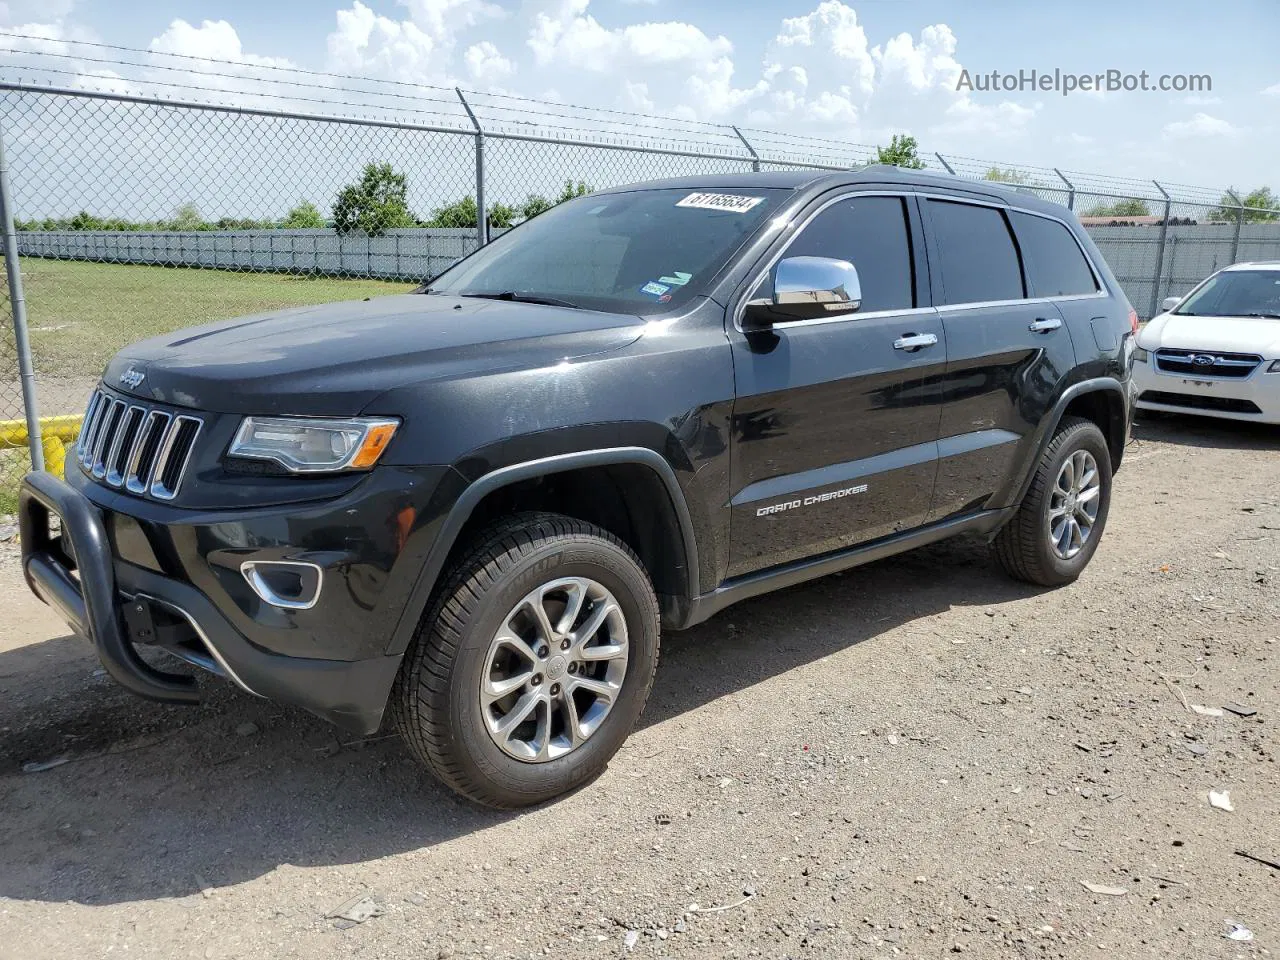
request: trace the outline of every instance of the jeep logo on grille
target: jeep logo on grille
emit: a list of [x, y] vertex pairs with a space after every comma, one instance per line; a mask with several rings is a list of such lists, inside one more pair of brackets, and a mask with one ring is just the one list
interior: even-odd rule
[[1190, 361], [1197, 366], [1210, 366], [1216, 363], [1217, 357], [1210, 355], [1198, 354], [1190, 357]]
[[144, 372], [130, 366], [119, 378], [119, 383], [132, 389], [136, 389], [144, 380], [146, 376]]

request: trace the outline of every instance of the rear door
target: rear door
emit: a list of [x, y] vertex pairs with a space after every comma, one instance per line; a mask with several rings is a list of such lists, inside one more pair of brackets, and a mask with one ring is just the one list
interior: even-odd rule
[[1062, 313], [1051, 299], [1035, 297], [1028, 289], [1022, 254], [1010, 221], [1010, 210], [993, 203], [932, 196], [920, 199], [928, 235], [931, 276], [948, 346], [948, 363], [944, 379], [939, 440], [939, 464], [932, 519], [941, 519], [979, 509], [1006, 505], [992, 500], [1008, 497], [1007, 487], [1033, 440], [1032, 433], [1061, 390], [1063, 380], [1075, 364], [1075, 351]]
[[[778, 324], [768, 331], [744, 333], [736, 323], [730, 330], [736, 380], [731, 477], [731, 577], [842, 548], [921, 525], [929, 513], [935, 468], [940, 403], [936, 380], [945, 369], [946, 343], [937, 312], [927, 305], [926, 270], [918, 211], [912, 196], [865, 194], [840, 198], [823, 206], [760, 274], [763, 283], [781, 257], [816, 256], [848, 260], [859, 270], [863, 301], [859, 311], [834, 317]], [[901, 342], [910, 335], [919, 338], [920, 347]]]

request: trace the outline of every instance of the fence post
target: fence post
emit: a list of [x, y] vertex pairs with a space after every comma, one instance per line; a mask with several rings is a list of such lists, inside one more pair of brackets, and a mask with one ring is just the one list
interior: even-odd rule
[[731, 125], [731, 128], [751, 156], [753, 172], [760, 172], [760, 160], [756, 151], [753, 146], [742, 133], [736, 125]]
[[460, 88], [455, 87], [455, 90], [475, 130], [475, 147], [477, 223], [477, 238], [480, 246], [487, 245], [488, 239], [487, 210], [485, 200], [485, 162], [484, 133], [481, 125]]
[[1162, 219], [1159, 240], [1150, 309], [1148, 318], [1156, 316], [1161, 298], [1160, 293], [1168, 231], [1168, 223], [1171, 213], [1171, 197], [1159, 183], [1153, 180], [1154, 184], [1164, 198], [1164, 211]]
[[1236, 205], [1236, 218], [1229, 264], [1233, 264], [1237, 261], [1244, 214], [1244, 205], [1233, 189], [1228, 188], [1226, 194]]
[[948, 174], [954, 176], [956, 175], [954, 170], [946, 160], [940, 153], [935, 153], [935, 156]]
[[1066, 185], [1068, 189], [1067, 209], [1074, 211], [1074, 203], [1076, 190], [1073, 183], [1065, 177], [1057, 167], [1053, 168], [1055, 173]]
[[33, 367], [27, 324], [26, 305], [18, 256], [18, 246], [14, 222], [11, 188], [2, 130], [0, 132], [0, 216], [3, 228], [3, 250], [12, 311], [15, 343], [27, 428], [28, 444], [32, 469], [37, 472], [45, 469]]

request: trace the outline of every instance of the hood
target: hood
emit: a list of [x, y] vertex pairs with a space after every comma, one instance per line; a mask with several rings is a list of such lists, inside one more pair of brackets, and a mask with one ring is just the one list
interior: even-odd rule
[[1138, 345], [1147, 350], [1163, 348], [1254, 354], [1262, 355], [1266, 359], [1274, 359], [1280, 356], [1280, 319], [1240, 317], [1192, 316], [1165, 313], [1154, 318], [1139, 332]]
[[357, 414], [380, 393], [410, 383], [519, 369], [532, 369], [621, 348], [639, 338], [643, 324], [639, 317], [532, 304], [415, 294], [408, 294], [282, 310], [183, 330], [134, 344], [119, 353], [107, 366], [103, 382], [112, 389], [147, 399], [211, 412], [347, 416]]

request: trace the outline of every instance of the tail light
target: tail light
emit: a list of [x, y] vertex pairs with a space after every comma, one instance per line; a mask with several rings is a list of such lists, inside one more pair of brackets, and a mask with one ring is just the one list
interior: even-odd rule
[[1139, 319], [1135, 309], [1130, 307], [1128, 316], [1131, 330], [1131, 333], [1136, 334], [1138, 331]]

